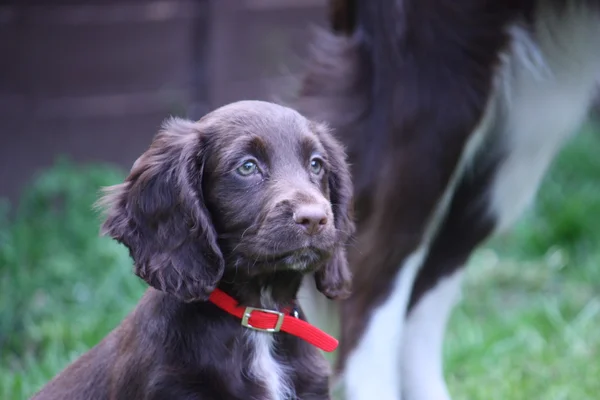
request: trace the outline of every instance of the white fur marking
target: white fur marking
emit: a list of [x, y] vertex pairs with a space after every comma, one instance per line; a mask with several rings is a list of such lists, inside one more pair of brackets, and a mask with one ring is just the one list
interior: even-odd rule
[[[284, 400], [296, 398], [293, 386], [287, 377], [291, 375], [286, 366], [276, 360], [273, 355], [274, 338], [271, 333], [255, 331], [249, 329], [247, 332], [247, 339], [249, 344], [253, 350], [253, 357], [250, 364], [250, 370], [253, 377], [260, 381], [267, 390], [269, 396], [264, 400]], [[261, 293], [261, 303], [262, 307], [274, 309], [275, 305], [271, 296], [270, 290], [263, 290]]]
[[403, 313], [407, 306], [412, 285], [417, 273], [425, 258], [426, 250], [422, 247], [406, 259], [394, 283], [394, 289], [384, 303], [373, 312], [359, 344], [349, 356], [344, 374], [345, 388], [345, 395], [347, 399], [376, 399], [380, 400], [391, 399], [397, 399], [400, 392], [400, 382], [397, 371], [403, 332]]
[[271, 333], [257, 332], [248, 332], [248, 341], [253, 349], [253, 357], [250, 370], [252, 375], [261, 382], [268, 392], [268, 397], [264, 400], [274, 400], [295, 399], [295, 394], [293, 388], [290, 383], [286, 378], [289, 374], [284, 365], [274, 359], [272, 354], [273, 344], [273, 337]]
[[513, 38], [511, 53], [504, 59], [505, 63], [501, 73], [503, 96], [506, 115], [500, 120], [507, 125], [500, 132], [508, 155], [498, 171], [491, 192], [491, 212], [498, 218], [497, 231], [504, 231], [512, 225], [531, 202], [548, 167], [565, 142], [575, 133], [585, 118], [594, 95], [595, 83], [600, 74], [600, 17], [592, 12], [570, 7], [565, 15], [558, 16], [550, 12], [543, 12], [536, 27], [537, 44], [528, 32], [517, 26], [512, 27], [510, 31]]
[[452, 275], [442, 280], [424, 295], [411, 312], [406, 323], [402, 357], [402, 381], [404, 385], [402, 390], [404, 400], [450, 400], [450, 396], [446, 387], [443, 371], [442, 354], [446, 326], [454, 306], [458, 302], [464, 271], [460, 268]]

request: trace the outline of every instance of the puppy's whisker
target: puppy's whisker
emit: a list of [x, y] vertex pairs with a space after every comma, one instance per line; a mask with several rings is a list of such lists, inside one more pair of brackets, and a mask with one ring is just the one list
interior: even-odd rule
[[[251, 229], [258, 227], [258, 224], [255, 224], [251, 225], [244, 230], [240, 236], [238, 242], [231, 251], [231, 253], [235, 253], [236, 250], [243, 244], [242, 239], [243, 239], [245, 234]], [[233, 233], [231, 236], [234, 237]]]

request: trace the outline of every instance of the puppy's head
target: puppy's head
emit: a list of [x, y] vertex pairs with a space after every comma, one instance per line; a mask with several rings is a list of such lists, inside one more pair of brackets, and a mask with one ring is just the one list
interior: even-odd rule
[[355, 229], [351, 215], [352, 186], [342, 147], [322, 125], [309, 121], [291, 109], [265, 102], [243, 101], [225, 106], [210, 113], [197, 122], [171, 118], [157, 135], [149, 149], [135, 163], [124, 183], [109, 188], [101, 202], [108, 210], [102, 231], [128, 247], [136, 266], [136, 274], [156, 288], [174, 295], [185, 301], [204, 300], [217, 285], [227, 267], [243, 275], [251, 276], [285, 270], [294, 270], [305, 273], [314, 272], [318, 289], [330, 298], [343, 298], [349, 294], [350, 278], [344, 247]]

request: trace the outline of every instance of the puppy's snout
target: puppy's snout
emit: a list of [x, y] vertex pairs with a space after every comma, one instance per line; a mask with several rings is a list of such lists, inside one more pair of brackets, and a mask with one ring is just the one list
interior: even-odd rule
[[302, 227], [305, 232], [310, 235], [314, 235], [320, 232], [328, 222], [328, 219], [326, 211], [323, 206], [316, 204], [306, 204], [298, 207], [294, 213], [293, 216], [295, 222]]

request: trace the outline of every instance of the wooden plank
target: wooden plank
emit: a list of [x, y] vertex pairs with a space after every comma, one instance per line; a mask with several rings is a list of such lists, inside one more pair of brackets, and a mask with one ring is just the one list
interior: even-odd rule
[[3, 128], [0, 132], [0, 197], [7, 196], [14, 200], [24, 184], [29, 181], [35, 172], [49, 166], [58, 154], [66, 154], [80, 162], [99, 161], [114, 162], [127, 169], [147, 146], [165, 118], [172, 114], [187, 115], [189, 105], [196, 110], [207, 110], [206, 76], [199, 68], [206, 63], [206, 48], [209, 16], [206, 1], [181, 0], [122, 2], [111, 0], [101, 4], [97, 1], [81, 3], [51, 0], [44, 2], [30, 0], [10, 9], [0, 8], [0, 111]]
[[215, 39], [211, 44], [211, 104], [218, 106], [237, 98], [264, 98], [265, 92], [261, 82], [297, 71], [305, 54], [311, 27], [325, 24], [326, 16], [323, 2], [310, 2], [294, 7], [267, 7], [265, 2], [262, 7], [256, 7], [256, 3], [234, 0], [214, 0], [211, 4], [214, 15], [211, 26], [211, 36]]

